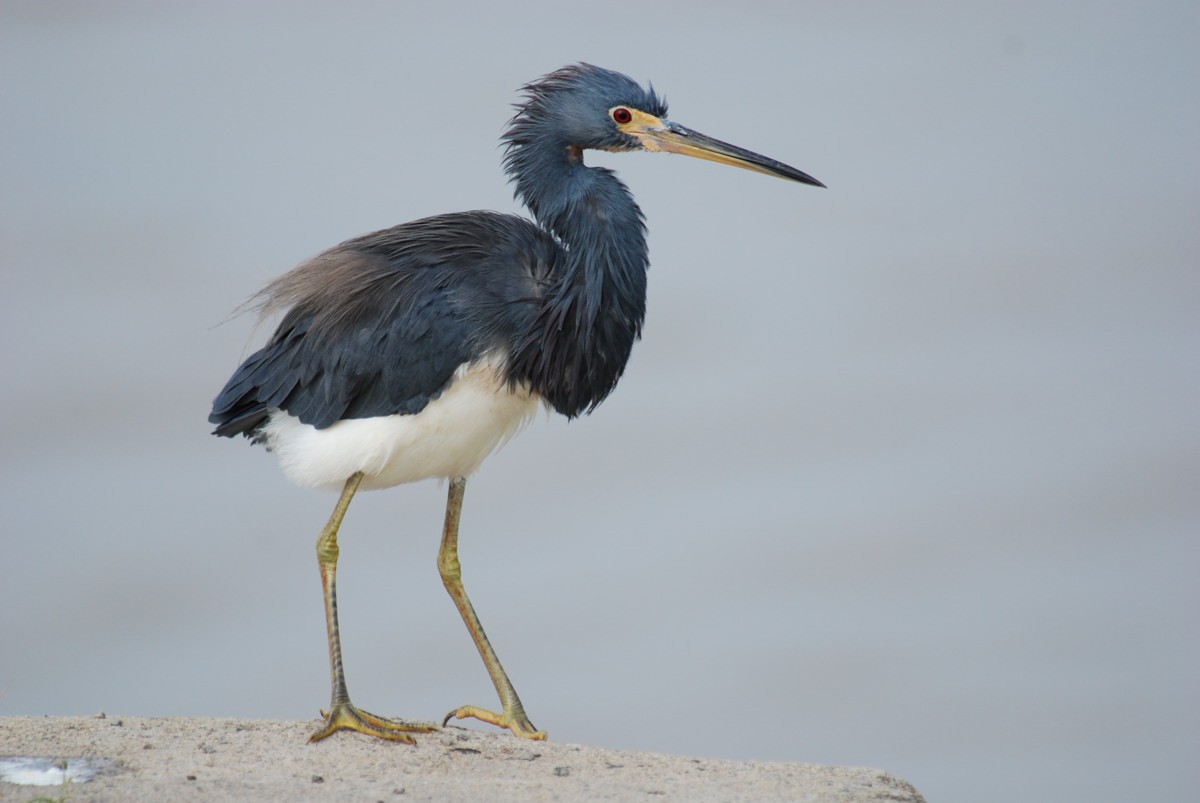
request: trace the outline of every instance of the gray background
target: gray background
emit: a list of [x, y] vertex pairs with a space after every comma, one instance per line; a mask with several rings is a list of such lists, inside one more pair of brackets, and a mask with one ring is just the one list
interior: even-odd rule
[[[207, 435], [208, 401], [264, 333], [230, 311], [268, 278], [341, 239], [420, 216], [471, 207], [515, 211], [496, 145], [520, 83], [581, 59], [656, 81], [679, 122], [794, 164], [830, 184], [822, 191], [679, 157], [594, 155], [629, 182], [650, 220], [652, 260], [649, 324], [618, 392], [590, 419], [540, 421], [486, 464], [468, 488], [461, 545], [468, 588], [535, 722], [557, 740], [719, 757], [873, 765], [904, 775], [934, 800], [1182, 799], [1192, 793], [1200, 699], [1197, 623], [1200, 516], [1200, 156], [1200, 20], [1195, 3], [745, 3], [467, 4], [415, 9], [402, 4], [78, 3], [0, 2], [0, 326], [4, 377], [0, 395], [0, 713], [312, 717], [327, 700], [327, 661], [313, 542], [334, 498], [289, 486], [266, 453]], [[433, 566], [445, 491], [432, 483], [359, 496], [343, 528], [342, 611], [351, 692], [367, 709], [426, 718], [495, 696]]]

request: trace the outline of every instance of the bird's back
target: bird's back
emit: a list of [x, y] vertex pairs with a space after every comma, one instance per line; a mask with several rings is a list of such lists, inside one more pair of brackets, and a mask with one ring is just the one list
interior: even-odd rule
[[260, 437], [271, 414], [277, 409], [320, 431], [342, 420], [418, 413], [447, 389], [462, 366], [486, 360], [503, 370], [518, 338], [532, 329], [562, 253], [554, 239], [525, 219], [489, 212], [469, 212], [430, 217], [349, 240], [307, 261], [267, 286], [254, 300], [265, 314], [284, 313], [268, 344], [244, 361], [215, 400], [210, 418], [218, 435]]

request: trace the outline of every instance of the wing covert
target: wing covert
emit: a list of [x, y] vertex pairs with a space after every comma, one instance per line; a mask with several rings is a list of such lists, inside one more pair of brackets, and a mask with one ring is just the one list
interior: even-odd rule
[[267, 344], [244, 361], [215, 399], [209, 421], [216, 425], [215, 434], [254, 436], [273, 410], [281, 409], [320, 429], [342, 419], [418, 413], [450, 384], [458, 367], [497, 349], [507, 349], [534, 321], [550, 265], [558, 258], [558, 245], [526, 220], [505, 215], [477, 212], [429, 218], [350, 240], [305, 263], [271, 283], [256, 299], [263, 313], [284, 312], [282, 320]]

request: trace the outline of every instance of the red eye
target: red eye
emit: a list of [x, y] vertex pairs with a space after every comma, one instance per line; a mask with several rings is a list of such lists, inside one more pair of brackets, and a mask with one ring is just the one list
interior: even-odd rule
[[611, 111], [612, 119], [617, 123], [622, 125], [630, 123], [632, 120], [632, 114], [629, 109], [622, 107], [617, 107]]

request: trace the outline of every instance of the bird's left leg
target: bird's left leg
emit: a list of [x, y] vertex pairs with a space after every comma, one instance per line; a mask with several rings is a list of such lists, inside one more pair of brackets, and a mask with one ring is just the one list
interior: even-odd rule
[[324, 725], [310, 737], [310, 742], [321, 740], [339, 730], [347, 729], [388, 740], [414, 744], [410, 732], [426, 732], [438, 730], [434, 723], [412, 722], [380, 717], [358, 708], [351, 703], [347, 688], [343, 666], [337, 611], [336, 588], [336, 570], [339, 553], [337, 534], [344, 515], [363, 477], [363, 473], [359, 472], [350, 477], [328, 522], [318, 537], [317, 550], [325, 606], [332, 679], [331, 703], [328, 712], [322, 711]]
[[465, 487], [465, 477], [450, 480], [443, 537], [438, 556], [438, 566], [444, 584], [460, 613], [484, 662], [502, 703], [502, 711], [498, 713], [471, 705], [462, 706], [448, 713], [442, 722], [443, 726], [452, 718], [473, 718], [510, 730], [519, 737], [540, 740], [546, 739], [546, 733], [535, 728], [526, 715], [522, 704], [487, 637], [462, 584], [457, 548], [459, 521]]

